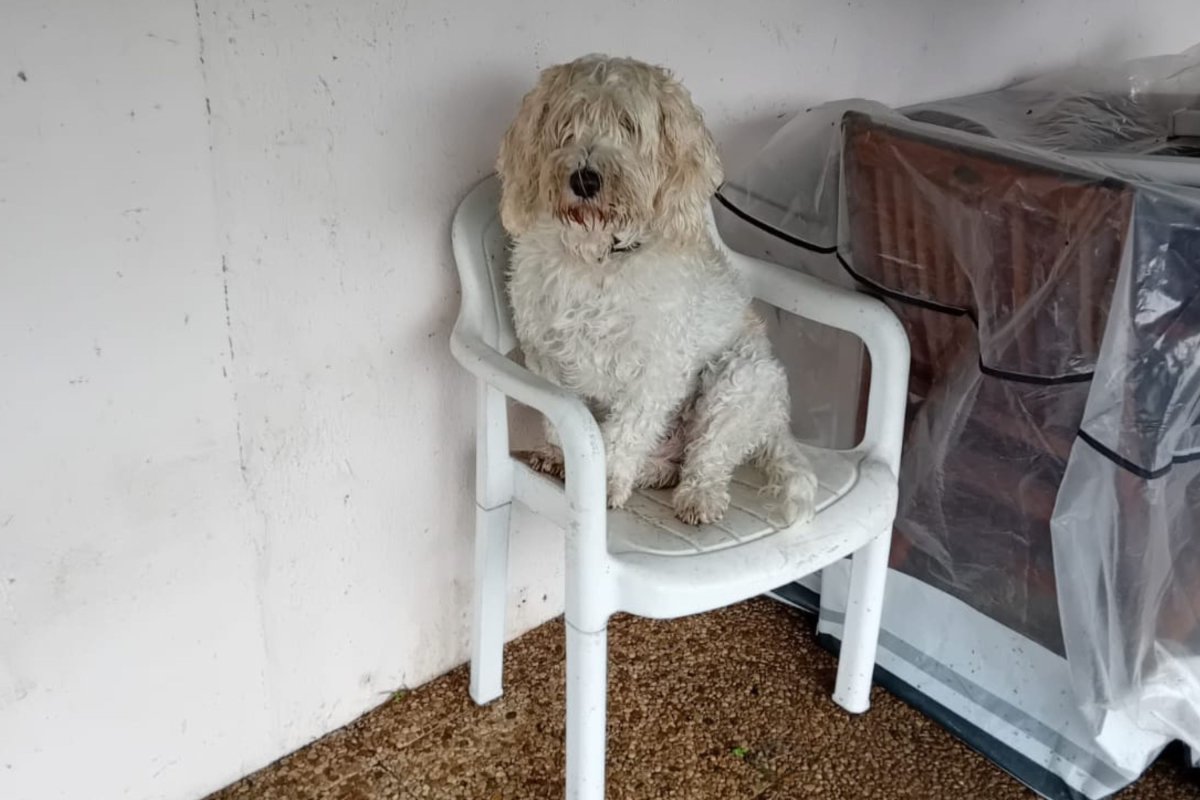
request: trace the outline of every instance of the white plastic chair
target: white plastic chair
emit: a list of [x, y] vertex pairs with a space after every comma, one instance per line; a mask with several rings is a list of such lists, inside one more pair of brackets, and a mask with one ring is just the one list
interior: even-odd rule
[[[872, 362], [865, 436], [857, 448], [847, 451], [808, 449], [821, 483], [816, 519], [778, 531], [766, 523], [755, 472], [740, 470], [731, 491], [733, 503], [721, 523], [694, 528], [674, 519], [669, 492], [638, 491], [625, 510], [607, 510], [605, 455], [598, 424], [579, 397], [531, 373], [505, 355], [517, 346], [504, 287], [509, 243], [498, 217], [499, 182], [491, 177], [473, 189], [457, 210], [452, 229], [453, 248], [462, 287], [462, 307], [450, 340], [453, 354], [478, 380], [476, 486], [477, 512], [470, 693], [476, 703], [485, 704], [501, 696], [510, 508], [515, 501], [556, 522], [565, 530], [567, 663], [566, 790], [567, 800], [603, 800], [606, 738], [607, 620], [618, 611], [654, 618], [672, 618], [718, 608], [770, 591], [852, 555], [852, 571], [834, 701], [855, 714], [867, 710], [880, 622], [891, 530], [897, 503], [897, 481], [909, 362], [908, 341], [898, 321], [882, 303], [777, 266], [726, 250], [758, 298], [785, 311], [856, 334], [864, 341]], [[536, 472], [509, 453], [506, 396], [538, 410], [555, 426], [565, 457], [566, 485]]]

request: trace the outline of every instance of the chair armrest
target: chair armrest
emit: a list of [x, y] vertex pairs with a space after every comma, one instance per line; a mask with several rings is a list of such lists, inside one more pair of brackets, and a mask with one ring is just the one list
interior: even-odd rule
[[[607, 546], [607, 480], [604, 444], [599, 427], [592, 413], [577, 396], [533, 373], [490, 346], [477, 334], [469, 330], [461, 316], [451, 335], [451, 352], [464, 368], [505, 395], [533, 408], [548, 418], [558, 434], [564, 455], [566, 478], [566, 497], [570, 511], [570, 523], [565, 531], [567, 585], [611, 587], [611, 583], [598, 583], [591, 578], [609, 561]], [[591, 630], [603, 628], [614, 602], [605, 589], [587, 592], [567, 592], [567, 617]]]
[[[528, 370], [485, 343], [482, 338], [456, 325], [451, 335], [451, 350], [457, 361], [471, 373], [509, 397], [542, 413], [553, 425], [560, 439], [564, 455], [567, 478], [567, 490], [572, 502], [590, 506], [597, 501], [602, 511], [606, 503], [606, 471], [604, 446], [599, 427], [592, 413], [579, 397]], [[600, 487], [595, 499], [588, 493], [597, 491], [586, 487]]]
[[726, 249], [731, 264], [748, 280], [753, 295], [777, 308], [825, 325], [852, 333], [862, 340], [870, 356], [871, 370], [866, 428], [861, 448], [871, 451], [898, 475], [907, 397], [910, 354], [908, 337], [897, 317], [879, 300], [860, 293], [837, 287], [797, 271]]

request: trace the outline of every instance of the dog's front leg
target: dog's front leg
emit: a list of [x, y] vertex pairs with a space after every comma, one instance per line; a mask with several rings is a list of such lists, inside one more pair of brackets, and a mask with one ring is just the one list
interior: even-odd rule
[[668, 427], [673, 420], [678, 403], [665, 401], [661, 387], [656, 387], [654, 392], [631, 391], [621, 400], [611, 405], [601, 428], [606, 450], [609, 507], [621, 508], [629, 499], [647, 460], [668, 432]]

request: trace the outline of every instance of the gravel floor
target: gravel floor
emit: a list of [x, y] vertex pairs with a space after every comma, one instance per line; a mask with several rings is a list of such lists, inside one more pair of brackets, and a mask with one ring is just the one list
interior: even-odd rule
[[[829, 700], [836, 660], [816, 644], [808, 618], [767, 600], [754, 600], [720, 611], [669, 623], [621, 617], [610, 626], [610, 673], [609, 800], [674, 800], [931, 799], [1025, 800], [1036, 796], [953, 738], [950, 734], [882, 690], [874, 690], [872, 710], [858, 718], [845, 714]], [[562, 797], [564, 704], [563, 633], [561, 621], [551, 621], [506, 648], [506, 695], [485, 709], [470, 704], [463, 668], [390, 702], [331, 735], [212, 796], [209, 800], [414, 800], [424, 798], [479, 800], [551, 800]], [[1200, 778], [1176, 759], [1164, 758], [1136, 785], [1117, 795], [1117, 800], [1194, 800], [1200, 796]]]

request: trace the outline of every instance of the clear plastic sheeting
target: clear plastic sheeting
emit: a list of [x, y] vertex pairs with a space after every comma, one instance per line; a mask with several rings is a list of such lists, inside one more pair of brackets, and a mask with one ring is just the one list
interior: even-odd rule
[[1066, 653], [1089, 716], [1101, 720], [1106, 712], [1119, 712], [1139, 727], [1190, 743], [1194, 753], [1200, 750], [1200, 203], [1195, 196], [1140, 191], [1133, 210], [1129, 252], [1115, 290], [1106, 331], [1078, 437], [1060, 488], [1052, 525]]
[[1028, 81], [997, 91], [905, 108], [902, 113], [909, 119], [1049, 151], [1080, 154], [1173, 155], [1196, 154], [1194, 142], [1175, 142], [1176, 112], [1197, 106], [1196, 89], [1200, 82], [1200, 47], [1180, 54], [1159, 56], [1103, 67], [1088, 66]]
[[[893, 111], [866, 101], [845, 101], [801, 112], [777, 133], [745, 175], [731, 177], [718, 196], [729, 213], [758, 235], [776, 260], [882, 296], [908, 330], [913, 354], [910, 408], [892, 567], [932, 592], [905, 596], [930, 607], [898, 609], [891, 595], [887, 615], [924, 613], [936, 629], [938, 614], [979, 615], [1016, 642], [1027, 641], [1064, 663], [1074, 701], [1071, 711], [1020, 707], [1024, 719], [1060, 733], [1009, 744], [1072, 790], [1099, 798], [1133, 779], [1165, 744], [1179, 739], [1200, 753], [1200, 189], [1200, 130], [1200, 46], [1182, 54], [1040, 78], [998, 91]], [[940, 636], [898, 641], [893, 630], [892, 655], [905, 653], [906, 663], [969, 664], [971, 657]], [[1011, 728], [1013, 700], [981, 700], [1010, 688], [996, 685], [959, 693]], [[812, 351], [793, 355], [815, 376], [821, 355], [846, 350], [845, 341], [812, 335]], [[827, 384], [820, 387], [822, 420], [841, 407], [837, 430], [853, 432], [860, 407], [831, 401]], [[851, 399], [865, 367], [842, 372]], [[980, 688], [964, 666], [950, 683]]]
[[[979, 139], [993, 139], [1012, 153], [1068, 154], [1117, 163], [1142, 156], [1174, 158], [1200, 156], [1200, 127], [1187, 110], [1200, 109], [1200, 48], [1200, 44], [1183, 53], [1153, 57], [1104, 67], [1095, 65], [1029, 80], [997, 91], [921, 104], [896, 111], [870, 100], [844, 100], [809, 108], [791, 118], [766, 145], [744, 174], [732, 176], [721, 190], [721, 199], [736, 213], [744, 213], [801, 246], [831, 251], [838, 243], [840, 148], [840, 123], [846, 112], [855, 111], [877, 117], [900, 117], [941, 129], [958, 131]], [[1151, 166], [1144, 161], [1124, 165], [1126, 173]]]

